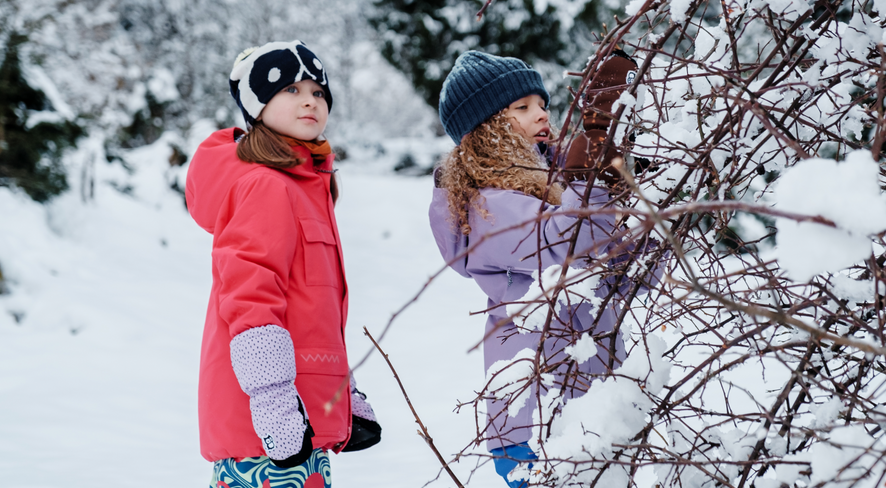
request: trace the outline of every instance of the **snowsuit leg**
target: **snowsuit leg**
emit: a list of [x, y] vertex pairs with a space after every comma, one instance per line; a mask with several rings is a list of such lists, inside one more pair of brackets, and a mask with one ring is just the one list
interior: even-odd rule
[[267, 456], [243, 458], [239, 462], [232, 457], [214, 462], [213, 475], [210, 484], [210, 488], [331, 488], [332, 484], [329, 458], [327, 452], [322, 449], [315, 449], [309, 459], [302, 464], [291, 468], [282, 468], [275, 466]]

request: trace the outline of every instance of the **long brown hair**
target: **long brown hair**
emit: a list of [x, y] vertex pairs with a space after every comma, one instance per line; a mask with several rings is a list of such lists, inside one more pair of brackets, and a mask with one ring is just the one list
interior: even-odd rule
[[465, 235], [471, 232], [469, 221], [469, 209], [473, 208], [485, 219], [489, 214], [482, 206], [483, 200], [478, 190], [488, 187], [518, 191], [555, 205], [560, 205], [563, 188], [558, 184], [548, 185], [548, 168], [541, 156], [526, 139], [514, 131], [503, 110], [469, 132], [441, 163], [440, 187], [447, 190], [449, 208], [454, 225]]
[[[237, 157], [242, 161], [265, 165], [276, 168], [291, 168], [303, 164], [305, 160], [296, 156], [293, 152], [288, 142], [276, 132], [268, 127], [260, 121], [256, 121], [254, 125], [239, 140], [237, 146]], [[333, 174], [330, 180], [330, 192], [335, 203], [339, 196], [339, 189], [336, 176]]]

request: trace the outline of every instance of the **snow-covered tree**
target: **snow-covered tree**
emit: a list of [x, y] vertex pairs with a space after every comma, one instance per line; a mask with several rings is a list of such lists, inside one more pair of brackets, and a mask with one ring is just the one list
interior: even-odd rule
[[[238, 2], [118, 0], [82, 0], [71, 2], [56, 0], [2, 0], [3, 22], [11, 29], [27, 29], [27, 41], [19, 48], [23, 64], [41, 71], [74, 113], [82, 119], [87, 131], [101, 131], [109, 149], [135, 147], [155, 141], [165, 130], [185, 134], [196, 121], [209, 119], [221, 126], [243, 122], [229, 95], [226, 80], [235, 56], [243, 49], [273, 40], [299, 38], [308, 44], [327, 64], [336, 99], [329, 130], [334, 134], [341, 130], [348, 138], [358, 137], [371, 118], [387, 114], [389, 121], [378, 135], [415, 133], [430, 130], [431, 114], [409, 90], [402, 75], [395, 72], [371, 47], [369, 28], [363, 20], [365, 4], [344, 0], [291, 2], [272, 0]], [[397, 89], [381, 91], [368, 74], [386, 80], [386, 87]], [[333, 15], [315, 15], [320, 11], [337, 13]], [[388, 113], [392, 104], [397, 106], [397, 112]], [[379, 89], [380, 95], [366, 92]], [[396, 97], [397, 104], [386, 102]]]
[[47, 81], [45, 74], [33, 68], [26, 74], [20, 61], [20, 48], [28, 41], [28, 37], [7, 24], [0, 27], [4, 54], [0, 66], [0, 186], [13, 186], [21, 189], [37, 202], [44, 202], [68, 188], [66, 176], [61, 160], [64, 150], [73, 145], [82, 134], [82, 130], [75, 120], [75, 116]]
[[405, 0], [376, 0], [369, 21], [377, 31], [383, 54], [388, 61], [407, 75], [417, 90], [432, 107], [436, 108], [443, 81], [459, 54], [473, 48], [498, 55], [516, 57], [526, 61], [542, 72], [553, 96], [552, 104], [560, 109], [569, 103], [562, 74], [563, 70], [579, 68], [584, 64], [593, 41], [593, 32], [600, 32], [602, 20], [608, 17], [613, 2], [594, 2], [586, 0], [513, 0], [492, 2], [479, 19], [477, 14], [485, 5], [486, 1], [440, 0], [427, 1]]

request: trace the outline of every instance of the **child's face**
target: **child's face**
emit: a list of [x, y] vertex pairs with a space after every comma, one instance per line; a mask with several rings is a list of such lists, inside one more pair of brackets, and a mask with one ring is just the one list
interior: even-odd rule
[[269, 128], [280, 134], [300, 140], [310, 141], [315, 139], [322, 134], [326, 127], [328, 116], [328, 105], [322, 87], [312, 80], [303, 80], [293, 84], [277, 93], [265, 106], [258, 118]]
[[532, 94], [515, 101], [508, 106], [505, 111], [505, 115], [511, 123], [514, 130], [530, 142], [534, 143], [548, 141], [550, 137], [551, 132], [548, 113], [545, 109], [545, 102], [543, 98], [536, 94]]

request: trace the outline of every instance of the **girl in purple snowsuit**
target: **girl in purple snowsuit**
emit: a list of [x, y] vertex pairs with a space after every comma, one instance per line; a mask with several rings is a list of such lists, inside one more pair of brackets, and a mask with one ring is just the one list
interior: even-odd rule
[[[549, 96], [538, 73], [519, 60], [470, 51], [461, 55], [446, 79], [440, 96], [439, 115], [445, 130], [457, 145], [435, 171], [435, 189], [429, 213], [432, 230], [443, 258], [462, 276], [472, 278], [488, 296], [488, 317], [483, 345], [486, 370], [499, 361], [513, 359], [521, 350], [537, 350], [542, 331], [528, 331], [511, 322], [505, 304], [523, 299], [534, 280], [532, 273], [566, 262], [573, 233], [578, 233], [575, 251], [591, 258], [604, 255], [615, 246], [611, 243], [614, 221], [612, 214], [596, 214], [576, 226], [578, 216], [562, 214], [566, 210], [579, 208], [587, 183], [581, 176], [575, 182], [548, 184], [549, 167], [535, 144], [549, 140], [551, 133], [547, 110]], [[597, 342], [597, 355], [573, 366], [580, 374], [567, 375], [566, 337], [574, 338], [588, 332], [598, 338], [612, 331], [619, 311], [611, 300], [602, 312], [586, 302], [561, 307], [546, 336], [544, 351], [546, 364], [562, 363], [553, 388], [562, 389], [566, 399], [585, 393], [588, 383], [573, 379], [608, 373], [611, 355], [617, 368], [625, 354], [621, 333], [609, 334], [608, 340]], [[526, 480], [508, 481], [507, 476], [519, 461], [537, 459], [528, 445], [532, 426], [539, 424], [534, 391], [530, 400], [515, 414], [502, 399], [487, 399], [487, 425], [479, 427], [495, 460], [496, 470], [514, 488], [526, 485]], [[595, 187], [591, 190], [587, 208], [601, 207], [610, 199], [607, 188]], [[605, 282], [596, 292], [597, 298], [608, 294]], [[588, 262], [586, 258], [572, 263], [576, 268]], [[542, 213], [560, 213], [538, 220]]]

